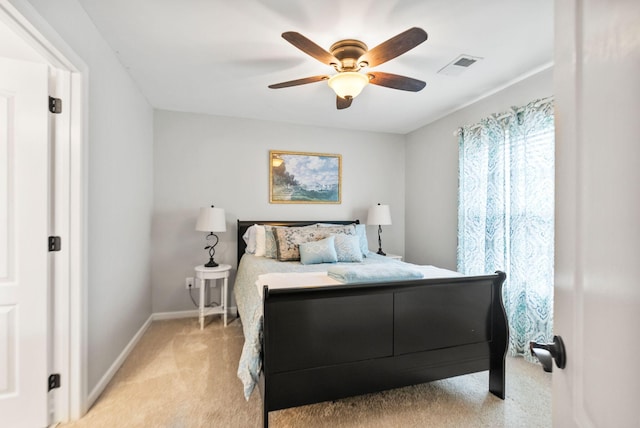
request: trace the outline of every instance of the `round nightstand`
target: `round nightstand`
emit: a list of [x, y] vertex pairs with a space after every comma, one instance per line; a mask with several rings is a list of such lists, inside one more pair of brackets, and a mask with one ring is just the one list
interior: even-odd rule
[[[228, 306], [228, 280], [230, 273], [231, 266], [227, 264], [220, 264], [219, 266], [210, 268], [203, 265], [196, 266], [195, 271], [196, 281], [200, 281], [199, 321], [201, 331], [204, 326], [204, 317], [208, 315], [219, 314], [223, 315], [224, 326], [227, 326]], [[221, 301], [220, 306], [205, 308], [205, 288], [208, 283], [211, 289], [211, 281], [216, 281], [222, 278]], [[217, 285], [214, 282], [213, 286]]]

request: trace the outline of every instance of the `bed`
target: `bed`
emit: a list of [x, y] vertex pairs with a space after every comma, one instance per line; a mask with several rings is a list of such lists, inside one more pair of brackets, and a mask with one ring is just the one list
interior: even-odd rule
[[[312, 278], [326, 277], [327, 269], [337, 269], [342, 263], [304, 265], [299, 262], [282, 262], [246, 253], [246, 244], [243, 238], [253, 224], [273, 226], [310, 227], [317, 222], [238, 221], [238, 270], [233, 288], [245, 336], [245, 341], [238, 369], [247, 400], [255, 386], [259, 389], [263, 402], [263, 424], [268, 428], [268, 412], [277, 410], [432, 381], [489, 369], [489, 391], [501, 399], [505, 398], [505, 358], [508, 342], [508, 327], [502, 299], [503, 272], [471, 277], [433, 267], [419, 267], [370, 253], [357, 265], [399, 264], [390, 267], [410, 266], [424, 273], [425, 278], [353, 283], [348, 284], [315, 282]], [[283, 277], [294, 278], [294, 284], [276, 288], [261, 284], [259, 280], [286, 273]], [[327, 225], [358, 225], [356, 220], [321, 222]]]

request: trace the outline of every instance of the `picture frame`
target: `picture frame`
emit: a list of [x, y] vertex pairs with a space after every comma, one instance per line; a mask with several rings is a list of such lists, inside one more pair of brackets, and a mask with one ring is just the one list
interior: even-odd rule
[[276, 204], [341, 204], [341, 189], [342, 155], [336, 154], [270, 150], [269, 155], [269, 202]]

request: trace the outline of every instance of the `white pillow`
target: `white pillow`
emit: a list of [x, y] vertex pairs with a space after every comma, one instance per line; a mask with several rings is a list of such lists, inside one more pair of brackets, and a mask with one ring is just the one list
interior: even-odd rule
[[262, 225], [257, 225], [252, 226], [255, 228], [255, 251], [254, 255], [256, 256], [265, 257], [265, 227]]
[[243, 235], [242, 238], [246, 245], [245, 248], [245, 253], [255, 254], [256, 248], [256, 238], [255, 225], [249, 227]]

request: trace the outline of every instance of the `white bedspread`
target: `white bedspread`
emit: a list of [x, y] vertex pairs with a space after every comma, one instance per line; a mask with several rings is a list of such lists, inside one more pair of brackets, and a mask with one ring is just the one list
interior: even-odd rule
[[334, 285], [338, 285], [342, 283], [329, 277], [326, 272], [288, 273], [269, 273], [259, 275], [255, 283], [259, 294], [262, 299], [263, 293], [263, 287], [266, 285], [271, 289], [295, 288], [314, 287]]
[[[255, 283], [261, 299], [263, 295], [263, 289], [265, 285], [272, 289], [297, 288], [327, 286], [344, 284], [327, 275], [326, 271], [321, 272], [311, 272], [301, 273], [297, 272], [277, 273], [268, 273], [259, 275]], [[457, 277], [463, 275], [457, 272], [429, 265], [422, 266], [414, 265], [413, 267], [418, 270], [423, 274], [423, 278], [434, 278]]]
[[455, 271], [450, 270], [436, 267], [431, 265], [426, 265], [422, 266], [416, 265], [414, 266], [423, 273], [424, 278], [439, 278], [454, 277], [458, 277], [465, 276], [460, 273]]

